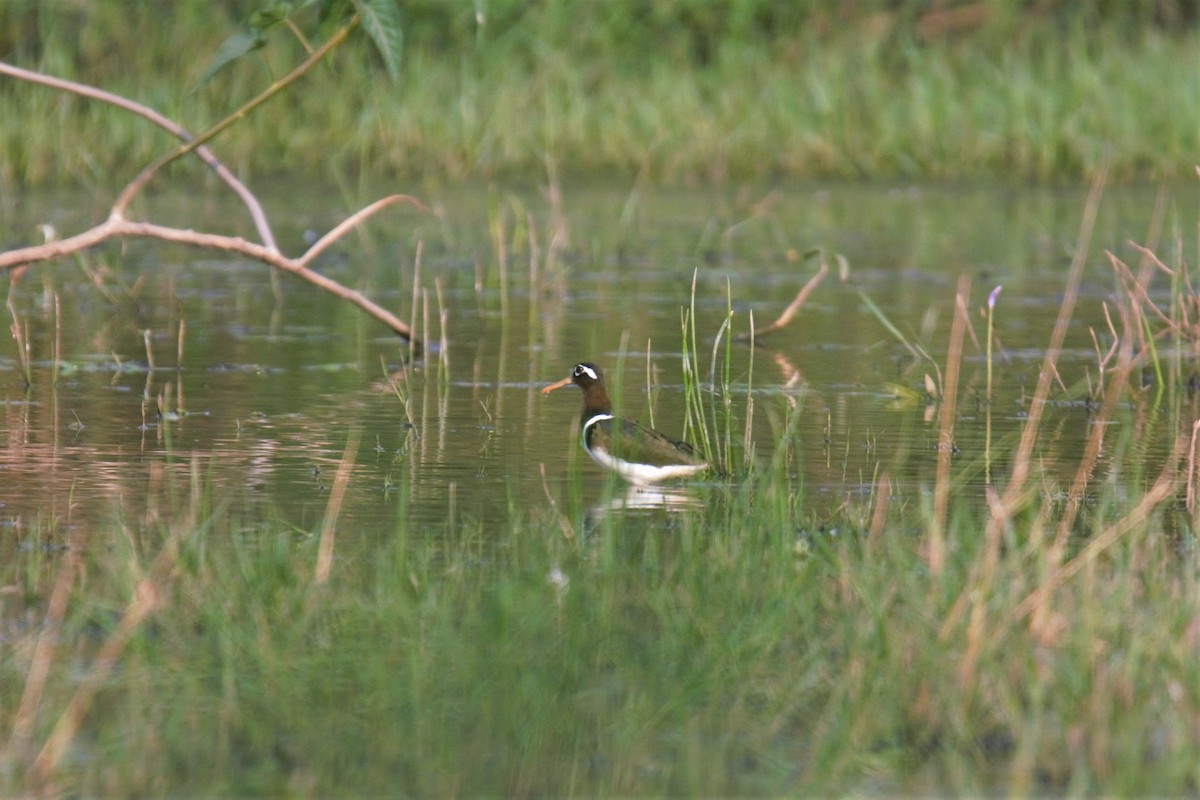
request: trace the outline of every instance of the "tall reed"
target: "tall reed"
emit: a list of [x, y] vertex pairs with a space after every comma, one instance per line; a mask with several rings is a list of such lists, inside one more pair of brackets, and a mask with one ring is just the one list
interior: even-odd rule
[[[726, 309], [724, 317], [714, 336], [709, 361], [708, 382], [703, 381], [696, 327], [696, 292], [698, 271], [694, 271], [692, 280], [689, 305], [681, 311], [681, 348], [685, 412], [684, 433], [695, 437], [706, 460], [725, 473], [732, 465], [734, 437], [733, 392], [731, 368], [733, 339], [732, 323], [733, 319], [732, 292], [728, 279], [726, 285]], [[747, 428], [739, 442], [750, 437]]]

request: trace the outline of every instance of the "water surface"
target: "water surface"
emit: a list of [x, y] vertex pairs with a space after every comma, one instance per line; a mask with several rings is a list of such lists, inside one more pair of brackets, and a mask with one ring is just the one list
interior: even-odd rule
[[[884, 473], [901, 500], [919, 500], [932, 484], [938, 444], [936, 402], [924, 389], [944, 364], [956, 283], [970, 276], [973, 335], [967, 341], [955, 434], [956, 462], [966, 494], [979, 495], [994, 463], [980, 467], [987, 442], [1008, 443], [1025, 414], [1059, 305], [1085, 199], [1081, 190], [863, 185], [751, 187], [727, 190], [660, 190], [568, 183], [556, 203], [540, 188], [438, 187], [416, 192], [434, 211], [385, 213], [323, 258], [318, 269], [397, 312], [431, 340], [427, 356], [411, 362], [403, 344], [361, 313], [297, 279], [221, 254], [137, 240], [27, 271], [10, 293], [12, 335], [1, 345], [0, 520], [15, 545], [29, 531], [105, 530], [112, 520], [147, 524], [165, 517], [198, 482], [246, 516], [248, 529], [268, 514], [309, 532], [318, 530], [347, 444], [356, 443], [354, 466], [338, 522], [343, 539], [368, 545], [404, 516], [434, 537], [465, 523], [483, 531], [503, 531], [514, 509], [529, 511], [580, 493], [591, 508], [620, 506], [626, 493], [582, 455], [576, 440], [579, 392], [537, 393], [583, 359], [605, 367], [623, 412], [676, 436], [682, 432], [681, 312], [694, 301], [702, 373], [709, 375], [712, 343], [731, 305], [735, 333], [772, 321], [817, 269], [809, 249], [823, 247], [832, 270], [788, 329], [730, 349], [730, 405], [738, 440], [753, 397], [750, 462], [767, 464], [785, 441], [797, 498], [818, 517], [869, 493]], [[1051, 447], [1077, 454], [1091, 419], [1087, 388], [1108, 340], [1103, 306], [1117, 286], [1105, 250], [1134, 263], [1128, 240], [1146, 241], [1159, 220], [1168, 242], [1195, 217], [1195, 192], [1115, 187], [1104, 198], [1053, 400]], [[68, 234], [103, 216], [102, 201], [67, 192], [5, 199], [0, 235], [6, 246], [29, 240], [43, 221]], [[306, 236], [331, 227], [352, 205], [333, 194], [280, 186], [265, 197], [282, 247], [298, 253]], [[250, 235], [237, 203], [215, 190], [208, 196], [162, 196], [147, 204], [157, 221]], [[985, 298], [998, 285], [993, 400], [985, 400]], [[933, 361], [916, 357], [869, 311], [864, 295]], [[796, 408], [803, 414], [789, 433], [786, 421]]]

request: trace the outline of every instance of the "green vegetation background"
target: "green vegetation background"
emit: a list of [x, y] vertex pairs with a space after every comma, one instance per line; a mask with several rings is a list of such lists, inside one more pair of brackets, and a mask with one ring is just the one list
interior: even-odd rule
[[[599, 3], [582, 0], [418, 0], [401, 3], [404, 39], [400, 81], [392, 82], [366, 43], [342, 48], [330, 63], [217, 142], [217, 151], [242, 174], [335, 169], [382, 177], [505, 177], [556, 171], [585, 175], [640, 174], [670, 182], [797, 177], [1078, 180], [1108, 158], [1117, 179], [1156, 180], [1188, 175], [1200, 158], [1200, 35], [1197, 0], [1073, 1], [1061, 0], [978, 0], [974, 2], [675, 0]], [[203, 0], [137, 3], [0, 0], [0, 60], [97, 85], [149, 104], [197, 130], [220, 118], [299, 60], [303, 45], [281, 25], [271, 31], [269, 46], [198, 86], [215, 51], [262, 3]], [[165, 149], [168, 137], [120, 111], [5, 78], [0, 81], [0, 181], [24, 186], [64, 181], [107, 183]]]

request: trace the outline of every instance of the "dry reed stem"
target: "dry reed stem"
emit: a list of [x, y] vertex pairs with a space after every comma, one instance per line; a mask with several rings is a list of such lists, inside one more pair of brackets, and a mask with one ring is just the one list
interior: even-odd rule
[[439, 275], [435, 280], [435, 294], [438, 306], [439, 332], [439, 344], [438, 361], [440, 377], [447, 382], [450, 376], [449, 349], [448, 340], [448, 325], [449, 313], [444, 303], [441, 279]]
[[890, 503], [891, 487], [890, 473], [884, 471], [878, 476], [875, 486], [874, 508], [868, 530], [868, 543], [867, 547], [869, 551], [874, 551], [886, 525]]
[[747, 382], [746, 403], [742, 448], [743, 452], [743, 468], [749, 470], [752, 464], [753, 456], [753, 426], [754, 416], [753, 371], [756, 337], [756, 330], [753, 309], [749, 313], [749, 324], [748, 341], [750, 353], [749, 366], [750, 371]]
[[1027, 484], [1030, 475], [1034, 449], [1052, 378], [1057, 376], [1057, 362], [1078, 295], [1080, 282], [1106, 179], [1107, 169], [1106, 164], [1097, 175], [1089, 190], [1065, 287], [1064, 294], [1022, 432], [1013, 460], [1012, 472], [1003, 494], [997, 502], [989, 503], [990, 513], [985, 532], [985, 546], [982, 558], [973, 565], [969, 576], [939, 630], [939, 641], [945, 641], [961, 619], [968, 607], [987, 603], [1002, 531], [1010, 522], [1013, 516], [1035, 493]]
[[30, 351], [26, 329], [21, 323], [21, 319], [13, 300], [13, 286], [11, 282], [7, 298], [7, 307], [13, 321], [10, 325], [10, 332], [16, 346], [18, 362], [27, 387], [32, 384], [32, 376], [30, 360]]
[[[412, 295], [411, 302], [411, 315], [410, 330], [415, 330], [417, 322], [417, 313], [420, 305], [421, 289], [421, 270], [423, 258], [423, 238], [417, 242], [414, 258]], [[420, 339], [410, 336], [408, 340], [410, 344], [410, 358], [414, 358], [420, 354]]]
[[[757, 330], [754, 335], [759, 337], [787, 327], [811, 294], [830, 271], [827, 262], [822, 257], [819, 269], [809, 280], [783, 312], [776, 320], [764, 328]], [[740, 334], [734, 338], [739, 341], [745, 341], [750, 337], [746, 334]]]
[[1185, 497], [1185, 506], [1189, 513], [1194, 516], [1196, 512], [1196, 488], [1198, 476], [1197, 471], [1197, 458], [1198, 436], [1200, 432], [1200, 420], [1193, 423], [1188, 452], [1187, 477], [1187, 483]]
[[[115, 666], [138, 627], [162, 605], [163, 584], [176, 569], [181, 542], [197, 530], [196, 525], [175, 525], [152, 564], [148, 574], [137, 580], [134, 593], [115, 629], [108, 637], [96, 655], [91, 665], [30, 768], [30, 777], [43, 785], [47, 783], [76, 735], [97, 693]], [[136, 556], [132, 567], [137, 570]]]
[[[1106, 165], [1098, 174], [1089, 191], [1059, 313], [1056, 319], [1037, 384], [1014, 459], [1014, 465], [1006, 496], [1020, 492], [1028, 477], [1034, 444], [1037, 440], [1042, 413], [1048, 396], [1051, 378], [1058, 376], [1057, 363], [1079, 292], [1079, 287], [1106, 178], [1107, 170]], [[1011, 505], [1004, 501], [1001, 505], [1007, 509]]]
[[[1100, 376], [1103, 402], [1089, 423], [1091, 429], [1068, 496], [1069, 502], [1059, 522], [1059, 529], [1049, 555], [1049, 564], [1054, 567], [1059, 563], [1068, 541], [1070, 531], [1102, 449], [1108, 421], [1122, 393], [1121, 389], [1127, 385], [1133, 366], [1132, 338], [1134, 333], [1141, 330], [1140, 319], [1140, 307], [1132, 291], [1127, 291], [1128, 305], [1123, 304], [1118, 307], [1119, 316], [1122, 323], [1122, 335], [1116, 338], [1120, 345], [1117, 354], [1117, 360], [1111, 377], [1105, 382], [1103, 372]], [[1148, 270], [1143, 270], [1142, 280], [1149, 280]]]
[[185, 344], [186, 318], [180, 317], [177, 333], [177, 354], [176, 369], [179, 370], [183, 367]]
[[654, 384], [652, 377], [651, 339], [648, 336], [646, 344], [646, 351], [645, 372], [649, 427], [656, 428], [654, 413], [654, 397], [653, 388]]
[[9, 763], [25, 761], [23, 754], [28, 744], [37, 710], [41, 700], [54, 656], [54, 647], [61, 628], [78, 566], [79, 555], [77, 547], [68, 547], [48, 602], [46, 612], [34, 649], [22, 694], [14, 719], [13, 727], [7, 747], [8, 754], [4, 761]]
[[945, 530], [950, 494], [950, 466], [952, 458], [958, 382], [961, 365], [967, 316], [967, 298], [970, 292], [971, 281], [969, 276], [964, 274], [959, 279], [956, 294], [955, 313], [952, 322], [939, 416], [938, 458], [935, 483], [933, 519], [929, 534], [926, 552], [928, 567], [932, 576], [939, 577], [944, 567], [945, 555]]
[[1093, 327], [1090, 331], [1097, 356], [1097, 364], [1099, 372], [1102, 375], [1106, 369], [1108, 363], [1117, 352], [1122, 341], [1115, 328], [1108, 303], [1103, 301], [1102, 308], [1107, 326], [1113, 342], [1110, 348], [1104, 355], [1100, 355], [1100, 345]]
[[321, 585], [328, 580], [332, 565], [337, 522], [344, 499], [346, 490], [354, 464], [361, 432], [356, 428], [351, 433], [336, 473], [325, 512], [319, 544], [318, 555], [314, 572], [314, 584]]
[[[985, 638], [986, 627], [985, 604], [977, 602], [972, 606], [966, 632], [966, 641], [957, 671], [959, 683], [964, 687], [974, 682], [974, 669], [978, 661]], [[998, 527], [989, 527], [985, 533], [987, 538], [984, 544], [985, 559], [980, 580], [980, 591], [987, 591], [992, 584], [999, 551], [999, 540], [1002, 530]], [[1004, 513], [998, 494], [990, 486], [986, 491], [986, 500], [993, 517], [997, 517]]]
[[552, 494], [549, 487], [544, 463], [539, 463], [539, 470], [541, 477], [544, 494], [547, 500], [550, 510], [554, 516], [560, 528], [563, 538], [567, 540], [574, 540], [576, 536], [574, 529], [569, 520], [559, 509], [557, 503]]
[[977, 351], [983, 352], [987, 349], [980, 341], [974, 327], [969, 309], [966, 306], [966, 297], [962, 295], [956, 295], [956, 303], [961, 307], [957, 310], [963, 315], [963, 322], [965, 326], [965, 332], [971, 341]]
[[1126, 291], [1132, 295], [1131, 302], [1135, 305], [1148, 307], [1169, 330], [1176, 329], [1179, 324], [1162, 311], [1150, 297], [1147, 290], [1148, 284], [1135, 279], [1132, 273], [1126, 265], [1110, 253], [1107, 254], [1123, 284], [1130, 284]]
[[1175, 276], [1176, 272], [1161, 261], [1152, 248], [1132, 241], [1127, 241], [1128, 245], [1139, 251], [1141, 256], [1169, 276]]
[[[973, 565], [972, 578], [968, 585], [976, 587], [968, 597], [974, 601], [966, 631], [966, 644], [956, 672], [961, 688], [971, 686], [975, 680], [977, 664], [986, 642], [995, 640], [995, 634], [987, 628], [988, 599], [996, 581], [1003, 530], [1003, 526], [989, 526], [985, 531], [984, 551], [982, 560]], [[1046, 502], [1038, 510], [1037, 516], [1029, 529], [1029, 540], [1039, 541], [1053, 507]], [[989, 491], [987, 500], [992, 519], [1010, 518], [1013, 509], [1004, 508], [1000, 497], [993, 491]], [[966, 607], [966, 599], [960, 595], [951, 613], [939, 633], [939, 641], [944, 642], [951, 629], [949, 622]], [[1038, 487], [1029, 487], [1027, 495], [1021, 499], [1022, 504], [1043, 491]]]
[[1042, 611], [1048, 603], [1053, 592], [1127, 533], [1145, 522], [1153, 510], [1160, 504], [1174, 496], [1179, 483], [1178, 462], [1189, 438], [1181, 434], [1177, 439], [1170, 458], [1155, 483], [1132, 510], [1089, 541], [1087, 545], [1074, 557], [1048, 575], [1044, 581], [1024, 598], [1011, 613], [1003, 627], [1019, 622], [1031, 613]]
[[147, 577], [140, 580], [135, 588], [134, 597], [127, 607], [116, 628], [98, 652], [86, 677], [69, 702], [31, 768], [32, 775], [42, 783], [49, 779], [78, 730], [99, 688], [111, 672], [138, 626], [161, 605], [160, 587], [154, 578]]

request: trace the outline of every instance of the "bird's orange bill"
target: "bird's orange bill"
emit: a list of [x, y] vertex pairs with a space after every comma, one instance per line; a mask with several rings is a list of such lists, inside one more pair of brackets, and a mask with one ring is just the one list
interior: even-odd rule
[[540, 394], [545, 395], [554, 390], [572, 384], [574, 378], [570, 376], [565, 378], [542, 389]]

